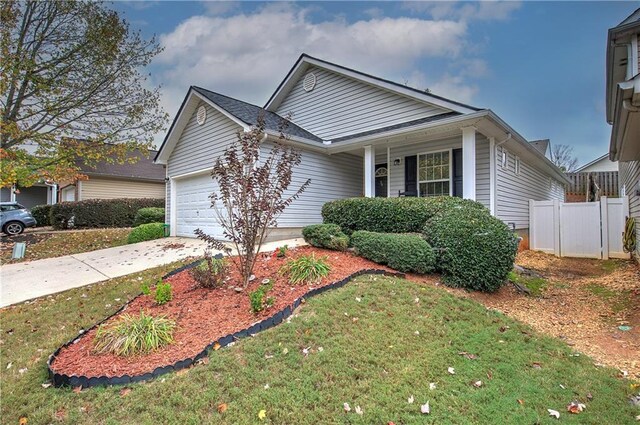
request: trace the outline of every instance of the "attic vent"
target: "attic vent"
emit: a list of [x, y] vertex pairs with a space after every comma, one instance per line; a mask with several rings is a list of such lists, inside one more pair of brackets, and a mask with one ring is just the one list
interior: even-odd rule
[[206, 119], [206, 109], [204, 106], [200, 106], [197, 111], [197, 121], [198, 125], [202, 125], [205, 123]]
[[313, 90], [316, 84], [316, 78], [315, 74], [310, 72], [311, 73], [307, 73], [304, 79], [303, 83], [303, 87], [306, 92], [309, 92]]

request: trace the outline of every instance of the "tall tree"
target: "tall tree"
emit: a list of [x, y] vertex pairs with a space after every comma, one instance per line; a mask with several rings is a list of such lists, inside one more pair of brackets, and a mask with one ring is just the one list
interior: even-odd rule
[[1, 187], [16, 183], [28, 186], [42, 179], [58, 181], [77, 178], [80, 174], [75, 162], [79, 156], [88, 166], [104, 160], [123, 163], [127, 158], [127, 153], [137, 148], [150, 148], [155, 133], [163, 129], [168, 117], [161, 108], [159, 88], [151, 88], [143, 69], [161, 49], [155, 38], [145, 39], [115, 12], [100, 2], [87, 0], [37, 1], [4, 1], [0, 3], [0, 178]]
[[574, 171], [577, 167], [578, 161], [577, 157], [573, 153], [573, 149], [571, 146], [562, 144], [552, 145], [551, 155], [551, 159], [554, 164], [564, 172], [570, 172]]

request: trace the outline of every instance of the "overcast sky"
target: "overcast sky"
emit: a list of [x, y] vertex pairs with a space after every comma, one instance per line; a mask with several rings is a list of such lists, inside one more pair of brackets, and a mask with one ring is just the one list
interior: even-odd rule
[[152, 84], [162, 84], [163, 106], [173, 118], [190, 85], [197, 85], [262, 106], [302, 52], [307, 54], [422, 89], [429, 88], [433, 93], [476, 106], [491, 109], [529, 140], [548, 138], [555, 144], [572, 145], [581, 165], [607, 152], [611, 127], [605, 122], [605, 58], [607, 29], [616, 25], [640, 6], [640, 2], [374, 2], [177, 2], [149, 1], [145, 2], [115, 2], [114, 7], [123, 13], [133, 28], [140, 29], [145, 36], [156, 35], [165, 49], [150, 67]]

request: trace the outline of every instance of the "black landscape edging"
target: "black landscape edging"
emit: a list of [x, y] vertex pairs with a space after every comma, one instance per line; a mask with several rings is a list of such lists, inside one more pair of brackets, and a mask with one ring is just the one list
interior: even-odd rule
[[[140, 295], [133, 298], [114, 313], [94, 325], [60, 347], [50, 356], [47, 362], [48, 374], [54, 387], [66, 386], [88, 388], [88, 387], [121, 385], [146, 381], [165, 374], [190, 367], [209, 354], [211, 350], [222, 348], [234, 342], [239, 339], [244, 338], [273, 327], [281, 323], [288, 318], [304, 299], [320, 294], [328, 290], [342, 287], [352, 279], [365, 274], [381, 275], [405, 278], [405, 273], [387, 271], [382, 269], [365, 269], [356, 272], [339, 281], [310, 290], [299, 298], [295, 299], [293, 303], [276, 312], [271, 316], [246, 328], [224, 336], [210, 343], [199, 353], [192, 358], [188, 358], [178, 361], [171, 365], [157, 367], [151, 372], [133, 376], [125, 375], [114, 377], [103, 376], [90, 378], [85, 376], [68, 375], [56, 373], [52, 370], [52, 364], [62, 349], [77, 342], [85, 334], [124, 310], [133, 300], [137, 299]], [[162, 280], [183, 271], [194, 267], [202, 260], [199, 260], [181, 267], [165, 275]]]

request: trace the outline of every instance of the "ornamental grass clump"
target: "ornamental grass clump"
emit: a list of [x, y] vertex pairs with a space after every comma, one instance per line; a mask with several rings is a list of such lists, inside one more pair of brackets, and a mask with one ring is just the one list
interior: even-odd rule
[[139, 316], [123, 314], [113, 324], [100, 325], [97, 330], [94, 341], [94, 349], [96, 353], [112, 353], [121, 356], [130, 356], [138, 354], [144, 354], [156, 350], [173, 342], [173, 333], [176, 327], [175, 322], [163, 316], [154, 317], [141, 311]]
[[322, 278], [327, 276], [331, 269], [327, 261], [327, 257], [316, 258], [314, 254], [309, 255], [304, 255], [289, 261], [281, 269], [281, 273], [289, 276], [289, 280], [291, 284], [310, 283], [314, 283], [319, 282]]

